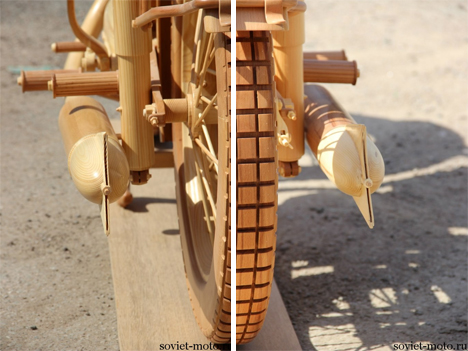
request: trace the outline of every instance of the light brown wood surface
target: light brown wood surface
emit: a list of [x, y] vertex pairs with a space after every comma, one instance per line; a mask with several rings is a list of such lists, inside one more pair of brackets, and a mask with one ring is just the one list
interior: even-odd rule
[[[153, 176], [147, 185], [131, 187], [135, 200], [126, 210], [115, 204], [111, 206], [112, 230], [109, 241], [118, 323], [119, 342], [121, 351], [159, 350], [160, 343], [181, 343], [186, 342], [208, 344], [207, 340], [200, 331], [192, 312], [186, 285], [182, 257], [175, 199], [173, 169], [152, 169]], [[240, 350], [300, 350], [299, 343], [275, 284], [273, 284], [270, 306], [263, 329], [255, 340], [249, 344], [238, 346]]]
[[237, 345], [237, 350], [266, 350], [270, 351], [279, 350], [301, 350], [301, 347], [293, 327], [279, 291], [276, 282], [273, 280], [270, 299], [270, 305], [266, 317], [265, 322], [260, 332], [257, 336], [251, 343], [242, 345]]
[[355, 85], [358, 77], [359, 77], [359, 72], [356, 61], [331, 60], [327, 60], [305, 59], [303, 64], [304, 74], [304, 82], [333, 83], [351, 84]]
[[289, 15], [289, 31], [284, 31], [272, 32], [274, 47], [275, 69], [275, 77], [276, 87], [281, 96], [291, 99], [294, 104], [294, 108], [296, 115], [296, 120], [287, 119], [285, 122], [292, 137], [291, 143], [292, 149], [278, 144], [278, 157], [280, 161], [287, 162], [291, 162], [298, 161], [304, 153], [304, 141], [303, 136], [304, 128], [303, 113], [304, 107], [303, 66], [303, 53], [302, 46], [305, 41], [304, 13], [294, 13]]
[[75, 96], [94, 95], [119, 95], [119, 87], [118, 74], [115, 70], [114, 72], [76, 73], [58, 73], [53, 76], [48, 88], [53, 91], [54, 98], [59, 97]]
[[115, 29], [115, 46], [118, 59], [120, 96], [122, 128], [122, 142], [129, 164], [131, 171], [146, 171], [152, 166], [154, 153], [153, 130], [152, 125], [143, 117], [143, 110], [150, 101], [151, 84], [150, 79], [150, 67], [149, 54], [152, 50], [151, 43], [151, 30], [132, 29], [131, 24], [132, 19], [138, 15], [139, 7], [137, 2], [116, 0], [113, 4]]

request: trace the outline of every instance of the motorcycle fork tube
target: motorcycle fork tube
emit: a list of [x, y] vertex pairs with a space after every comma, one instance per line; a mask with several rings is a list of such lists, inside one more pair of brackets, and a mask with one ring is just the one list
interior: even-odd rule
[[304, 153], [304, 103], [303, 70], [303, 45], [305, 41], [304, 12], [289, 12], [289, 31], [272, 31], [274, 49], [275, 75], [276, 88], [283, 98], [290, 98], [294, 104], [294, 108], [296, 115], [296, 120], [288, 119], [285, 121], [292, 139], [291, 142], [292, 149], [278, 144], [278, 149], [279, 161], [286, 162], [295, 162], [299, 160]]
[[[122, 145], [128, 161], [134, 184], [144, 184], [149, 177], [148, 169], [153, 165], [154, 155], [153, 129], [151, 125], [143, 116], [143, 111], [146, 105], [150, 104], [151, 90], [150, 64], [151, 40], [151, 28], [144, 29], [140, 28], [136, 29], [132, 28], [132, 20], [139, 15], [139, 1], [114, 0], [113, 5], [114, 13], [116, 54], [118, 58], [119, 76], [119, 86], [121, 113]], [[138, 172], [142, 176], [135, 176]]]

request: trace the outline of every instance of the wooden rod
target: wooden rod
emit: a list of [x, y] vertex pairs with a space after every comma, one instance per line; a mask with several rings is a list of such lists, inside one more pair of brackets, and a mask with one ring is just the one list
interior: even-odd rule
[[[94, 37], [98, 37], [102, 29], [103, 25], [103, 20], [104, 14], [107, 4], [109, 0], [95, 0], [87, 14], [81, 26], [84, 31]], [[67, 69], [73, 69], [81, 67], [81, 60], [83, 57], [83, 52], [73, 52], [68, 55], [64, 68]]]
[[330, 60], [336, 60], [347, 61], [347, 58], [344, 50], [340, 50], [342, 51], [322, 51], [304, 52], [304, 59], [312, 59], [325, 61]]
[[108, 60], [108, 55], [106, 49], [103, 44], [98, 41], [98, 40], [81, 28], [76, 19], [75, 12], [74, 0], [67, 0], [67, 10], [69, 22], [73, 32], [78, 39], [86, 46], [91, 48], [102, 61]]
[[139, 3], [135, 1], [121, 0], [113, 0], [113, 6], [115, 25], [115, 48], [118, 59], [120, 95], [122, 132], [122, 144], [132, 172], [142, 171], [144, 174], [153, 165], [154, 151], [153, 128], [143, 115], [143, 111], [146, 105], [150, 104], [151, 92], [150, 56], [152, 50], [151, 41], [151, 30], [134, 29], [131, 24], [132, 20], [138, 16], [139, 9]]
[[17, 80], [18, 85], [22, 86], [22, 92], [33, 91], [48, 91], [48, 82], [52, 79], [55, 74], [61, 74], [65, 73], [69, 74], [72, 73], [76, 74], [80, 73], [80, 69], [71, 69], [67, 70], [49, 70], [27, 71], [21, 71], [21, 75]]
[[[182, 4], [157, 7], [149, 10], [135, 19], [132, 24], [134, 28], [139, 28], [158, 18], [162, 18], [187, 15], [200, 9], [219, 8], [219, 0], [193, 0]], [[303, 1], [293, 0], [283, 0], [283, 7], [290, 9], [293, 11], [303, 12], [306, 10], [306, 6]], [[236, 0], [236, 7], [265, 7], [265, 0]]]
[[303, 45], [305, 41], [305, 24], [304, 13], [300, 12], [289, 15], [289, 31], [272, 31], [272, 35], [274, 47], [273, 53], [275, 61], [275, 80], [277, 89], [281, 96], [291, 99], [294, 105], [294, 109], [296, 114], [296, 120], [287, 119], [285, 122], [292, 137], [291, 143], [292, 149], [278, 144], [278, 149], [279, 161], [288, 162], [294, 162], [299, 160], [304, 153], [304, 131], [303, 118], [304, 104], [303, 63]]
[[78, 96], [89, 95], [114, 95], [119, 93], [118, 75], [118, 71], [112, 71], [108, 72], [82, 73], [69, 73], [55, 74], [50, 82], [48, 87], [53, 93], [54, 97]]
[[359, 72], [356, 61], [348, 62], [350, 61], [330, 60], [326, 61], [306, 59], [304, 62], [304, 82], [331, 83], [342, 83], [355, 85], [358, 77], [359, 77]]
[[81, 52], [85, 52], [87, 47], [84, 44], [80, 42], [56, 42], [51, 45], [51, 50], [56, 53]]

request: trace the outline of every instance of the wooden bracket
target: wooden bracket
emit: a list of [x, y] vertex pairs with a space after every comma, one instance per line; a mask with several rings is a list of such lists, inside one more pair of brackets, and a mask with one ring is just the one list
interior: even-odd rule
[[230, 26], [231, 24], [231, 0], [219, 0], [219, 17], [220, 25], [223, 26]]
[[286, 22], [286, 21], [283, 15], [283, 0], [265, 0], [265, 6], [264, 6], [266, 22], [269, 24], [282, 24]]

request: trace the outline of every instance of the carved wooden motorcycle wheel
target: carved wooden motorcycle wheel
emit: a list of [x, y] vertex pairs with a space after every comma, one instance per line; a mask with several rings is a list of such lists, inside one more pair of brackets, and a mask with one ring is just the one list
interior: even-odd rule
[[272, 53], [272, 40], [269, 32], [238, 32], [236, 57], [237, 63], [237, 107], [236, 111], [237, 127], [237, 237], [236, 326], [237, 344], [249, 343], [258, 333], [264, 322], [269, 301], [273, 276], [276, 241], [276, 233], [277, 187], [278, 183], [277, 168], [276, 110], [274, 104], [275, 85], [273, 80], [274, 72]]
[[[193, 28], [193, 17], [184, 17], [184, 26], [192, 26], [185, 31], [181, 52], [182, 56], [182, 88], [192, 105], [188, 123], [173, 125], [174, 155], [175, 161], [179, 219], [181, 237], [187, 282], [193, 310], [198, 323], [207, 338], [216, 343], [230, 343], [231, 302], [229, 215], [230, 164], [229, 111], [227, 103], [229, 96], [228, 80], [230, 55], [230, 37], [224, 33], [207, 33], [204, 28], [205, 11], [199, 11], [195, 29]], [[187, 45], [193, 36], [195, 45], [193, 51]]]

